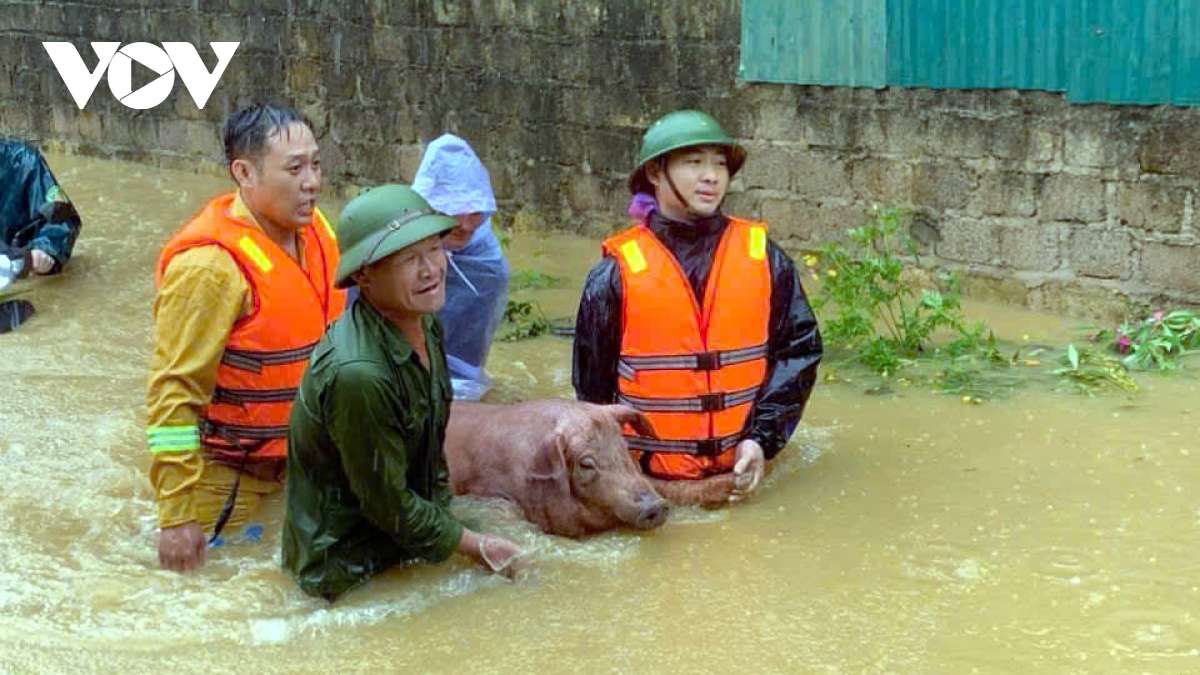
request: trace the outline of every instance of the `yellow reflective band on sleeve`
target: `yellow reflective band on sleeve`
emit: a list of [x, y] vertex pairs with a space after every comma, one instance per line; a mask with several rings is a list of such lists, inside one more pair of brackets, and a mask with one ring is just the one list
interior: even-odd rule
[[316, 215], [319, 221], [323, 226], [328, 235], [335, 241], [337, 240], [337, 236], [336, 232], [321, 210], [319, 209], [314, 209]]
[[245, 236], [240, 239], [238, 244], [240, 249], [248, 256], [262, 272], [269, 273], [273, 268], [273, 264], [267, 256], [257, 245], [253, 240]]
[[152, 454], [196, 451], [201, 448], [199, 432], [197, 424], [187, 425], [151, 427], [147, 429], [148, 448]]
[[631, 272], [636, 274], [645, 270], [648, 266], [643, 254], [637, 242], [632, 240], [624, 243], [620, 246], [621, 253], [625, 261]]
[[749, 235], [749, 256], [755, 260], [762, 260], [766, 258], [767, 244], [767, 238], [765, 228], [759, 227], [751, 227]]

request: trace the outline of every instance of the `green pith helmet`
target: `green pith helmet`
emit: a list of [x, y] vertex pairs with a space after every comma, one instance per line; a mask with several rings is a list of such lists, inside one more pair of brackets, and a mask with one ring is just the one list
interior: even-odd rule
[[355, 285], [352, 275], [359, 270], [427, 237], [448, 231], [458, 226], [456, 219], [435, 212], [422, 197], [408, 186], [397, 184], [389, 184], [365, 190], [345, 206], [338, 219], [337, 232], [340, 260], [336, 274], [335, 284], [339, 289]]
[[747, 159], [745, 149], [738, 145], [734, 139], [726, 133], [716, 120], [706, 113], [693, 110], [681, 110], [667, 114], [652, 124], [643, 137], [637, 165], [630, 175], [629, 182], [630, 192], [634, 194], [641, 192], [653, 194], [654, 189], [645, 174], [646, 165], [653, 160], [683, 148], [702, 145], [713, 145], [725, 147], [730, 178], [734, 176]]

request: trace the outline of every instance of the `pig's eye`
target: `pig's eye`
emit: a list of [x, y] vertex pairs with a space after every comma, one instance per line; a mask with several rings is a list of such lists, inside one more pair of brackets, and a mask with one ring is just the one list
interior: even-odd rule
[[580, 468], [588, 470], [596, 470], [597, 466], [594, 458], [590, 457], [585, 457], [580, 460], [578, 464]]

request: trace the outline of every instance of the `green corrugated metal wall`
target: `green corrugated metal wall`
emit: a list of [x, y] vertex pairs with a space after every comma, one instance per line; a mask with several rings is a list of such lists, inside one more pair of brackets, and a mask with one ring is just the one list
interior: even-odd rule
[[741, 74], [745, 80], [869, 87], [881, 87], [886, 85], [886, 0], [743, 0]]
[[742, 76], [744, 80], [854, 86], [898, 86], [944, 88], [1008, 88], [1062, 91], [1074, 102], [1200, 105], [1200, 0], [743, 0], [742, 35]]
[[880, 48], [888, 54], [888, 85], [945, 88], [1018, 88], [1060, 91], [1067, 89], [1069, 70], [1062, 27], [1068, 24], [1063, 0], [888, 0], [888, 42]]

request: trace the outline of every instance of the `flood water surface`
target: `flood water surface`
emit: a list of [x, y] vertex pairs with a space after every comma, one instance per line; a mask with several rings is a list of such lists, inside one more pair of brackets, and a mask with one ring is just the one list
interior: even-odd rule
[[[800, 430], [757, 497], [730, 510], [678, 512], [654, 534], [612, 533], [579, 542], [541, 535], [494, 504], [464, 501], [456, 506], [535, 551], [539, 562], [533, 576], [515, 584], [485, 575], [456, 555], [448, 564], [394, 570], [330, 605], [303, 595], [279, 567], [278, 503], [264, 542], [215, 551], [204, 570], [186, 576], [157, 570], [155, 508], [145, 473], [144, 390], [150, 347], [154, 260], [166, 236], [228, 183], [220, 179], [114, 162], [54, 156], [49, 160], [86, 220], [76, 257], [65, 276], [26, 285], [39, 313], [19, 330], [0, 336], [0, 366], [5, 392], [0, 421], [0, 673], [303, 672], [790, 673], [1182, 673], [1200, 670], [1200, 561], [1195, 544], [1200, 525], [1196, 379], [1141, 376], [1142, 394], [1087, 397], [1035, 387], [977, 406], [915, 386], [869, 397], [862, 382], [821, 382]], [[558, 336], [495, 345], [490, 365], [499, 399], [570, 396], [570, 342]], [[514, 270], [533, 269], [566, 279], [561, 288], [513, 293], [541, 304], [552, 318], [572, 314], [582, 277], [599, 254], [599, 242], [569, 236], [516, 234], [510, 251]], [[1066, 343], [1071, 324], [1058, 318], [998, 307], [971, 306], [1006, 338]]]

